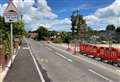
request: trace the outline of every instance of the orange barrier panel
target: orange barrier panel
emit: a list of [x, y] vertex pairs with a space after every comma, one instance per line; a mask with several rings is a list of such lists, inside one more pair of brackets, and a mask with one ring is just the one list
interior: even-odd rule
[[85, 50], [84, 50], [87, 55], [89, 52], [89, 44], [86, 44], [85, 46]]
[[99, 53], [99, 47], [95, 46], [92, 46], [91, 55], [94, 55], [92, 56], [97, 57]]
[[117, 62], [118, 58], [118, 50], [114, 48], [110, 47], [111, 48], [106, 48], [105, 51], [104, 59], [109, 61], [112, 62]]
[[99, 50], [99, 54], [98, 52], [97, 57], [102, 58], [103, 58], [103, 57], [105, 53], [104, 47], [100, 47]]
[[89, 55], [93, 55], [94, 57], [98, 57], [104, 60], [108, 60], [109, 62], [118, 63], [119, 62], [120, 64], [120, 51], [117, 49], [112, 47], [108, 48], [110, 47], [101, 47], [89, 44], [81, 43], [80, 44], [80, 51], [85, 53]]
[[88, 51], [86, 51], [88, 55], [92, 55], [92, 48], [93, 46], [89, 44], [88, 45], [86, 49]]
[[115, 48], [113, 48], [113, 51], [111, 53], [111, 60], [114, 62], [118, 62], [119, 56], [119, 50]]
[[83, 53], [85, 52], [85, 48], [86, 44], [82, 43], [80, 43], [80, 52], [84, 52]]

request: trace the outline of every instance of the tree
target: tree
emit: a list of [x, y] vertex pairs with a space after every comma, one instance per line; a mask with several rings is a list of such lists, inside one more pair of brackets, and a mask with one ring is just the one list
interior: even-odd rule
[[[6, 23], [5, 24], [4, 19], [1, 15], [0, 17], [0, 45], [3, 45], [4, 47], [5, 55], [9, 55], [10, 53], [10, 23]], [[17, 21], [19, 22], [13, 23], [14, 28], [13, 26], [14, 35], [18, 35], [18, 34], [22, 36], [25, 31], [24, 28], [24, 23], [21, 21]]]
[[4, 20], [4, 18], [0, 16], [0, 45], [3, 45], [5, 53], [5, 55], [9, 55], [10, 53], [10, 27], [9, 23], [5, 23]]
[[112, 23], [111, 25], [107, 25], [106, 30], [107, 31], [113, 31], [111, 32], [115, 31], [115, 27]]
[[53, 37], [57, 35], [57, 32], [53, 30], [54, 31], [48, 31], [48, 35], [49, 37]]
[[97, 31], [93, 30], [92, 28], [88, 26], [86, 29], [86, 33], [88, 36], [97, 35]]
[[119, 43], [120, 41], [120, 27], [117, 27], [115, 31], [116, 31], [116, 39]]
[[76, 11], [74, 11], [71, 17], [72, 26], [71, 31], [72, 29], [72, 34], [73, 38], [79, 38], [80, 36], [80, 32], [82, 29], [82, 32], [84, 28], [85, 30], [87, 26], [86, 21], [87, 20], [84, 20], [82, 15], [80, 15], [78, 10]]
[[76, 16], [75, 18], [74, 14], [72, 14], [71, 19], [72, 25], [71, 23], [72, 27], [71, 29], [72, 31], [72, 35], [74, 36], [76, 23]]
[[65, 37], [64, 35], [63, 42], [69, 44], [71, 39], [70, 35], [66, 35]]
[[25, 32], [24, 26], [25, 26], [24, 22], [23, 21], [19, 21], [15, 23], [14, 22], [13, 34], [17, 36], [18, 35], [23, 36]]
[[117, 32], [115, 33], [120, 33], [120, 27], [117, 27], [115, 31]]
[[45, 40], [45, 37], [49, 36], [48, 35], [48, 29], [42, 26], [40, 26], [37, 30], [38, 36], [38, 40]]

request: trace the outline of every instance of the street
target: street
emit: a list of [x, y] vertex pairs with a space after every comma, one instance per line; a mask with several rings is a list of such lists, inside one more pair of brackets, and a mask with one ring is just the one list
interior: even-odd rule
[[27, 41], [31, 46], [32, 51], [38, 61], [38, 62], [46, 72], [50, 81], [51, 82], [119, 82], [119, 73], [116, 71], [120, 69], [103, 63], [102, 62], [98, 62], [94, 60], [83, 56], [77, 57], [71, 56], [73, 55], [67, 55], [70, 54], [65, 51], [65, 50], [59, 48], [59, 46], [57, 50], [56, 46], [47, 44], [48, 43], [43, 42], [35, 41], [31, 39], [27, 39]]

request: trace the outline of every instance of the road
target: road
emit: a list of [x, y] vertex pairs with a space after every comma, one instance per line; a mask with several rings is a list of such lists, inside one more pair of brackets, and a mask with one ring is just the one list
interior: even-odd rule
[[33, 60], [32, 56], [30, 55], [31, 53], [30, 52], [27, 44], [26, 41], [23, 41], [22, 45], [20, 49], [19, 51], [18, 49], [18, 54], [17, 54], [15, 59], [11, 67], [10, 68], [10, 69], [7, 74], [3, 82], [42, 82], [41, 79], [41, 77], [40, 77], [37, 69]]
[[46, 82], [50, 81], [48, 82], [120, 82], [119, 75], [119, 68], [115, 67], [99, 62], [87, 57], [81, 55], [77, 56], [75, 56], [71, 54], [70, 53], [65, 51], [65, 49], [59, 47], [54, 45], [43, 42], [35, 41], [31, 39], [27, 39], [28, 44], [30, 44], [32, 52], [35, 56], [38, 62], [42, 67], [47, 75], [47, 79], [50, 79]]

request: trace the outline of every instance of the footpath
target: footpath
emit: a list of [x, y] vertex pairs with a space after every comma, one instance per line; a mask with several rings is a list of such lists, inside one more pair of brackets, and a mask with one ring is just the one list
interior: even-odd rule
[[8, 67], [8, 70], [7, 75], [2, 75], [4, 76], [2, 80], [4, 81], [2, 82], [41, 82], [41, 79], [40, 78], [37, 70], [31, 55], [29, 48], [28, 49], [27, 43], [24, 42], [21, 47], [18, 51], [18, 52], [13, 63], [9, 69]]

